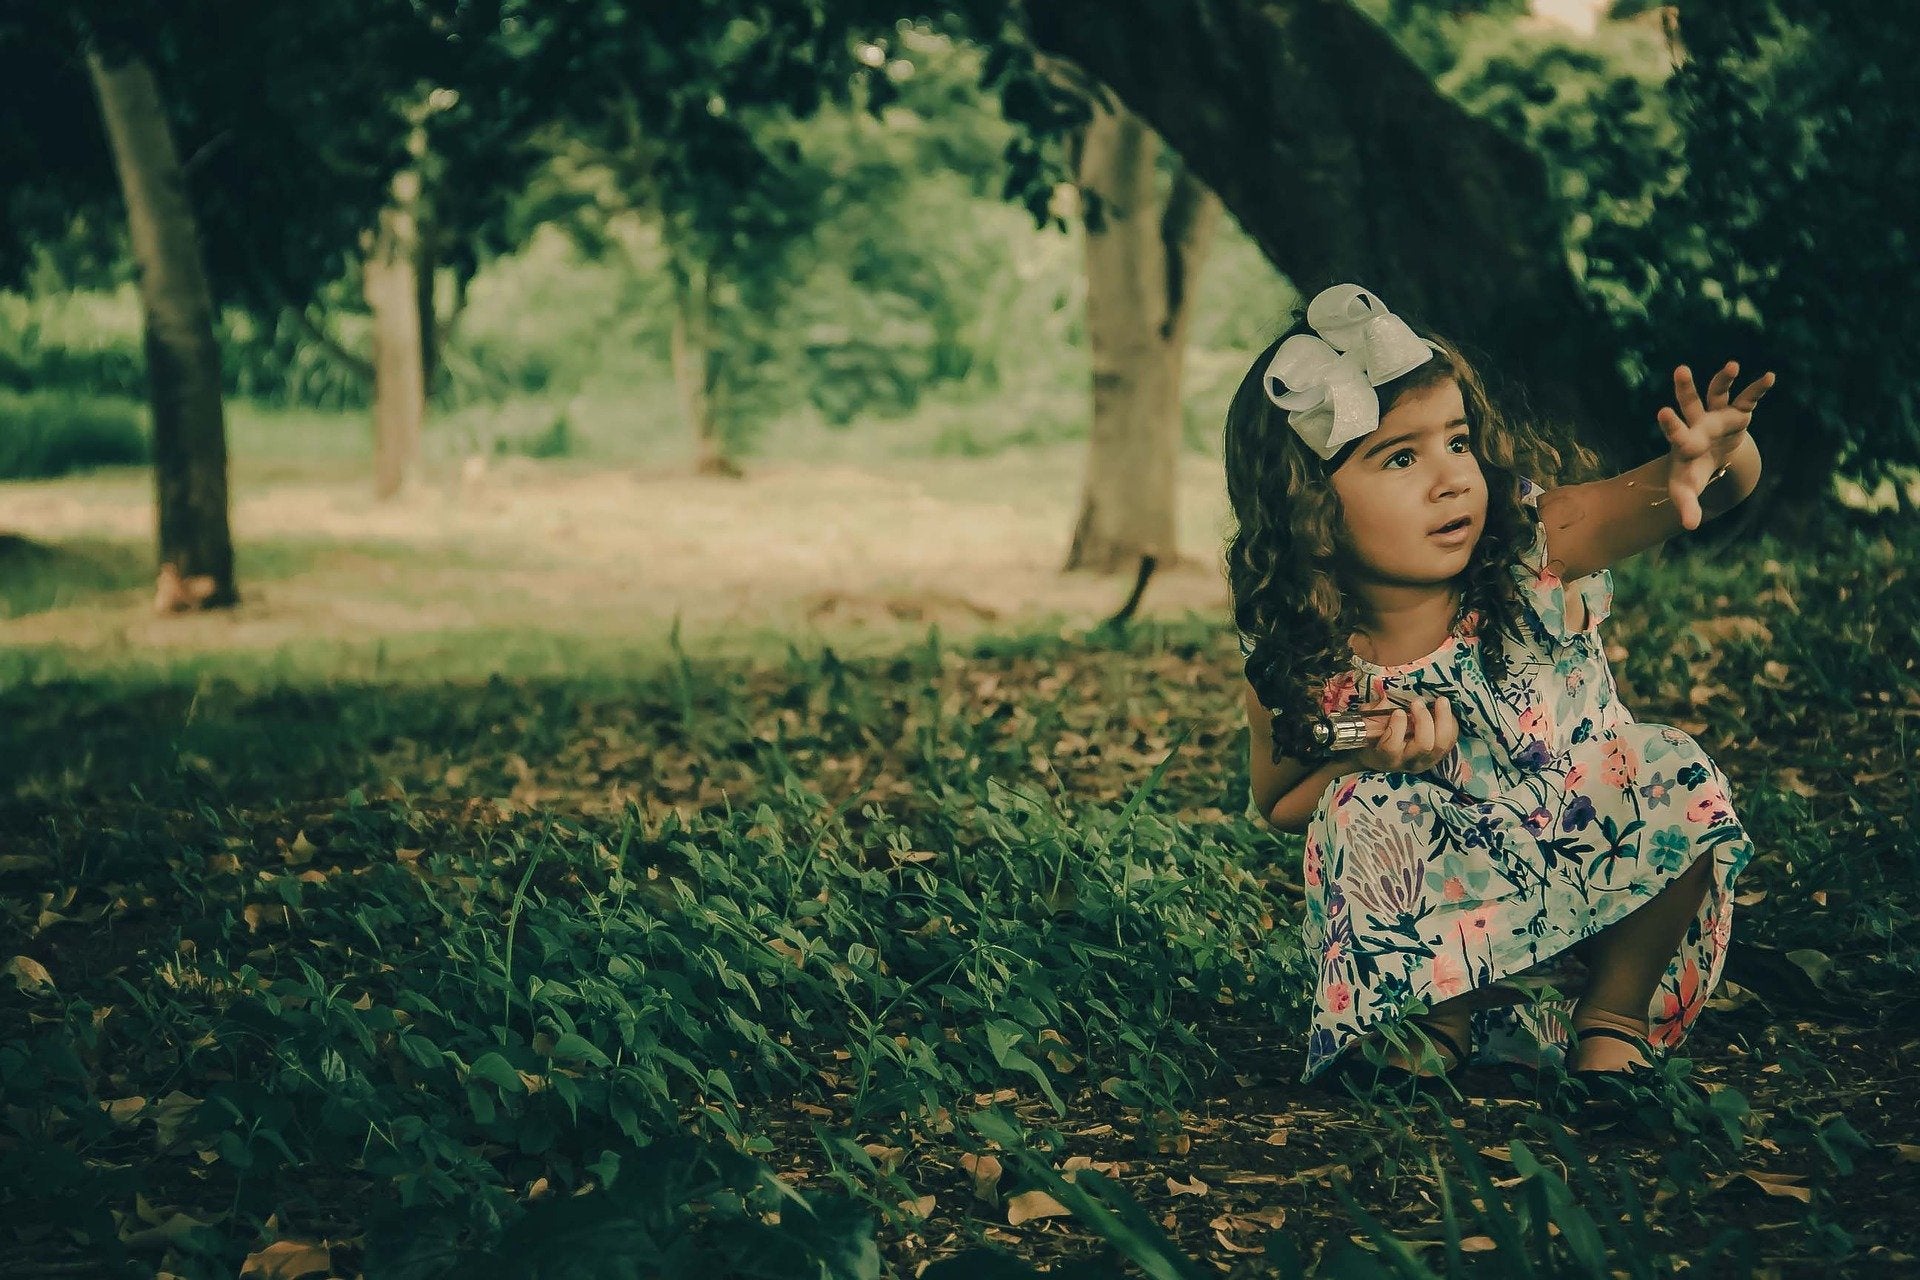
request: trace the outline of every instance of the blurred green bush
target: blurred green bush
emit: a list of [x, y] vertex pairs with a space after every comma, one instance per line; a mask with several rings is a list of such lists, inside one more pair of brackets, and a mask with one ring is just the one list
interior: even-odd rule
[[0, 390], [0, 480], [49, 478], [98, 467], [145, 464], [150, 455], [143, 406], [121, 398], [76, 395], [60, 391], [22, 394]]

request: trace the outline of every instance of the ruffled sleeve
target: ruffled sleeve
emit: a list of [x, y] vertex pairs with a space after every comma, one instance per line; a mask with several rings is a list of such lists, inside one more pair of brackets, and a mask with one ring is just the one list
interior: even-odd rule
[[[1605, 568], [1569, 582], [1563, 582], [1555, 569], [1549, 566], [1544, 526], [1537, 506], [1545, 488], [1522, 476], [1520, 501], [1528, 517], [1531, 531], [1530, 542], [1513, 571], [1534, 624], [1548, 640], [1564, 644], [1581, 635], [1597, 638], [1597, 629], [1609, 614], [1613, 598], [1612, 570]], [[1568, 596], [1570, 592], [1585, 603], [1586, 623], [1577, 631], [1568, 626]]]

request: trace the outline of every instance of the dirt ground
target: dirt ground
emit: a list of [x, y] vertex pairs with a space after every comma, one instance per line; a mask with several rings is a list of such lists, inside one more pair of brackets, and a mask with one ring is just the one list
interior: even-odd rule
[[[680, 470], [591, 470], [575, 464], [494, 463], [383, 504], [373, 501], [362, 476], [238, 475], [232, 513], [244, 603], [230, 614], [162, 619], [151, 613], [149, 592], [131, 589], [86, 595], [0, 625], [0, 643], [61, 646], [68, 654], [270, 652], [283, 647], [474, 631], [520, 631], [639, 646], [663, 638], [678, 617], [687, 648], [723, 652], [752, 636], [830, 639], [853, 650], [924, 632], [936, 622], [946, 635], [1030, 625], [1083, 625], [1113, 612], [1131, 591], [1131, 576], [1061, 573], [1079, 496], [1082, 448], [1075, 446], [981, 458], [884, 460], [865, 467], [778, 462], [753, 465], [741, 480], [697, 477]], [[60, 482], [0, 485], [0, 512], [9, 531], [47, 545], [74, 539], [108, 540], [133, 568], [150, 554], [153, 497], [143, 474], [118, 473]], [[1143, 616], [1225, 615], [1227, 595], [1221, 564], [1228, 514], [1217, 461], [1189, 454], [1180, 473], [1181, 562], [1159, 568], [1140, 609]]]

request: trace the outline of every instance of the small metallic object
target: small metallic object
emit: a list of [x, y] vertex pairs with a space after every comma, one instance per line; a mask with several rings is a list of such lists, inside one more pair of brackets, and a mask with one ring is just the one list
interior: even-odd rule
[[1317, 745], [1333, 753], [1363, 748], [1368, 745], [1367, 724], [1370, 719], [1389, 716], [1396, 710], [1406, 710], [1408, 703], [1393, 699], [1395, 706], [1360, 711], [1346, 712], [1322, 717], [1311, 725], [1309, 732]]
[[1311, 727], [1311, 735], [1317, 745], [1331, 752], [1340, 752], [1362, 748], [1367, 744], [1366, 730], [1367, 718], [1366, 713], [1344, 713], [1319, 719]]

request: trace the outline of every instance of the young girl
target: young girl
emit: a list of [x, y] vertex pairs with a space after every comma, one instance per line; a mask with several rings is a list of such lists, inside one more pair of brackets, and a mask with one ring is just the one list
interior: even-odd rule
[[[1733, 881], [1754, 850], [1731, 807], [1727, 778], [1690, 736], [1670, 726], [1639, 723], [1619, 702], [1599, 631], [1613, 596], [1610, 565], [1738, 504], [1756, 485], [1761, 459], [1746, 429], [1771, 373], [1733, 394], [1734, 364], [1712, 377], [1703, 403], [1685, 366], [1674, 373], [1678, 408], [1660, 411], [1668, 455], [1614, 478], [1550, 488], [1565, 455], [1538, 432], [1498, 417], [1474, 371], [1448, 342], [1420, 337], [1365, 289], [1340, 284], [1314, 297], [1304, 319], [1257, 359], [1228, 410], [1224, 454], [1236, 523], [1227, 568], [1246, 664], [1253, 806], [1279, 829], [1304, 833], [1305, 939], [1320, 968], [1304, 1078], [1361, 1066], [1360, 1044], [1381, 1039], [1392, 1077], [1448, 1073], [1470, 1061], [1561, 1060], [1596, 1093], [1682, 1042], [1719, 977], [1731, 931]], [[1365, 747], [1331, 755], [1310, 732], [1325, 713], [1378, 709]], [[1575, 1044], [1545, 1006], [1517, 1007], [1527, 986], [1582, 979], [1585, 987], [1571, 1013]], [[1384, 1033], [1424, 1005], [1417, 1036]], [[1579, 469], [1593, 470], [1591, 454], [1568, 450]]]

